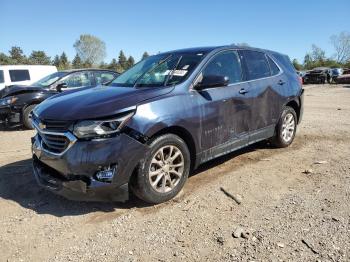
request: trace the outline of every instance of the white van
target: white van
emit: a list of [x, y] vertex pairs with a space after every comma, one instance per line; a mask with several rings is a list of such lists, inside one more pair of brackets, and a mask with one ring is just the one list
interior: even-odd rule
[[41, 65], [0, 65], [0, 91], [7, 86], [14, 85], [29, 85], [52, 73], [57, 72], [57, 68], [55, 66]]

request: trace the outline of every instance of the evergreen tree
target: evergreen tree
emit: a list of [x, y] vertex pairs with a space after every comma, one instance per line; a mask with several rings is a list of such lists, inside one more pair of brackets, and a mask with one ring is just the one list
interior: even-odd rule
[[56, 55], [53, 60], [52, 63], [52, 65], [56, 66], [56, 68], [59, 68], [60, 64], [60, 59], [58, 55]]
[[142, 59], [140, 60], [143, 60], [148, 57], [149, 57], [149, 56], [148, 52], [145, 51], [142, 56]]
[[14, 64], [26, 64], [28, 62], [25, 55], [24, 56], [23, 51], [20, 47], [15, 46], [11, 47], [11, 48], [9, 52], [10, 56]]
[[72, 62], [72, 67], [76, 69], [81, 68], [82, 68], [82, 62], [80, 57], [77, 53]]
[[130, 55], [127, 61], [127, 69], [131, 68], [135, 63], [135, 61], [133, 57], [131, 56]]
[[116, 70], [117, 69], [117, 65], [118, 65], [117, 61], [114, 57], [111, 62], [108, 66], [108, 69], [112, 70]]
[[50, 65], [51, 63], [51, 58], [49, 56], [48, 57], [44, 51], [32, 51], [31, 55], [30, 55], [28, 60], [30, 64], [39, 65]]
[[66, 56], [65, 52], [63, 52], [60, 57], [59, 68], [61, 70], [69, 69], [70, 65], [70, 64], [68, 60], [67, 55]]
[[118, 61], [118, 63], [120, 67], [123, 71], [126, 70], [128, 65], [127, 64], [127, 59], [123, 51], [121, 50], [119, 54]]

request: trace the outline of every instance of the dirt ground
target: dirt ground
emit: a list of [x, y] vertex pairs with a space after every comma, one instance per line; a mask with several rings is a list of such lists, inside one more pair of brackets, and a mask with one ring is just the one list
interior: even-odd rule
[[[306, 86], [304, 119], [298, 129], [294, 143], [287, 149], [275, 149], [261, 143], [210, 162], [201, 167], [189, 179], [181, 195], [174, 200], [157, 206], [147, 206], [134, 198], [126, 203], [106, 203], [72, 202], [39, 188], [36, 184], [31, 172], [30, 138], [35, 132], [18, 130], [0, 131], [0, 261], [350, 261], [350, 86], [322, 86]], [[239, 205], [230, 195], [242, 201]]]

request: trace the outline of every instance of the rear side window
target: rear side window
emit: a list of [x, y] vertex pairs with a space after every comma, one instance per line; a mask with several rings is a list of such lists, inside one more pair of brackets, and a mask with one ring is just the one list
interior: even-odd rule
[[0, 70], [0, 83], [4, 83], [4, 75], [3, 70]]
[[269, 66], [270, 64], [271, 73], [273, 76], [279, 74], [280, 70], [276, 64], [271, 58], [267, 56], [268, 58]]
[[271, 76], [270, 68], [267, 60], [265, 54], [260, 52], [247, 50], [243, 50], [242, 52], [246, 63], [248, 80], [253, 80], [261, 78], [263, 78]]
[[30, 80], [29, 70], [9, 70], [9, 71], [11, 82], [16, 82]]
[[242, 79], [242, 71], [239, 57], [236, 51], [227, 51], [220, 53], [213, 58], [208, 64], [204, 70], [203, 72], [203, 76], [208, 75], [221, 76], [228, 77], [229, 79], [229, 83], [236, 83], [241, 81]]

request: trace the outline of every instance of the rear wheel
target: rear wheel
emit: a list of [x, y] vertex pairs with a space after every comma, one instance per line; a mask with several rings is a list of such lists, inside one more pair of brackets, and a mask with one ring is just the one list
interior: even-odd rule
[[31, 121], [31, 114], [36, 105], [37, 104], [32, 104], [34, 105], [30, 105], [26, 107], [23, 111], [22, 117], [23, 125], [26, 126], [24, 127], [28, 129], [32, 129], [34, 128]]
[[276, 146], [277, 147], [281, 147], [281, 148], [289, 146], [293, 141], [296, 133], [297, 123], [297, 117], [294, 109], [288, 106], [286, 106], [283, 111], [276, 128], [276, 132], [275, 135], [272, 139], [272, 144]]
[[140, 165], [137, 175], [136, 180], [131, 183], [131, 188], [135, 195], [146, 202], [155, 204], [164, 202], [169, 200], [176, 196], [183, 187], [187, 179], [190, 169], [190, 154], [186, 144], [180, 137], [172, 134], [166, 134], [155, 139], [150, 145], [150, 150], [146, 156], [144, 161]]

